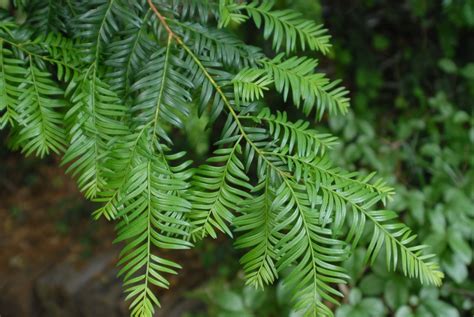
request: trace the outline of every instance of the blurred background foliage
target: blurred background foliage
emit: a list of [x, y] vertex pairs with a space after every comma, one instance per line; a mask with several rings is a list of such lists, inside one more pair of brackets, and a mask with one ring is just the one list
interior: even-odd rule
[[[383, 256], [371, 270], [364, 263], [363, 248], [356, 250], [345, 265], [352, 278], [350, 284], [338, 286], [346, 296], [341, 307], [334, 307], [337, 317], [451, 317], [474, 316], [474, 267], [473, 263], [474, 229], [474, 119], [472, 115], [474, 99], [474, 0], [310, 0], [278, 0], [277, 7], [297, 9], [307, 17], [324, 23], [332, 35], [333, 51], [319, 66], [333, 78], [341, 78], [351, 92], [351, 110], [347, 116], [327, 118], [315, 123], [317, 130], [330, 132], [341, 139], [339, 145], [332, 153], [332, 158], [339, 166], [354, 170], [374, 170], [396, 188], [397, 193], [390, 205], [418, 235], [418, 240], [432, 246], [446, 275], [443, 286], [438, 289], [425, 287], [394, 272], [387, 272]], [[202, 313], [187, 313], [185, 317], [241, 317], [252, 316], [297, 317], [296, 313], [290, 310], [289, 297], [280, 283], [263, 291], [246, 286], [237, 261], [239, 255], [232, 249], [231, 242], [221, 238], [214, 242], [204, 241], [198, 246], [199, 264], [205, 270], [212, 270], [212, 280], [187, 293], [186, 297], [202, 301], [205, 306]], [[187, 133], [188, 139], [178, 138], [176, 146], [190, 150], [190, 157], [199, 163], [214, 147], [209, 145], [219, 134], [219, 123], [202, 133]], [[247, 23], [237, 29], [248, 42], [270, 47]], [[294, 119], [300, 115], [276, 96], [269, 96], [275, 108], [286, 109]], [[200, 130], [208, 124], [206, 117], [186, 123], [189, 132]], [[13, 219], [27, 217], [23, 212], [11, 209]], [[67, 232], [70, 221], [63, 220], [58, 227]], [[36, 160], [26, 160], [29, 170]]]
[[[322, 21], [330, 31], [334, 48], [328, 60], [322, 61], [322, 67], [335, 78], [341, 78], [351, 92], [352, 108], [348, 115], [323, 120], [315, 124], [319, 130], [327, 130], [340, 138], [339, 146], [332, 153], [332, 159], [345, 168], [375, 170], [395, 187], [397, 194], [388, 207], [398, 212], [405, 222], [417, 232], [419, 241], [430, 245], [438, 256], [446, 278], [441, 289], [426, 287], [402, 277], [399, 273], [387, 272], [383, 257], [372, 270], [364, 265], [363, 249], [356, 250], [345, 265], [352, 278], [350, 285], [340, 287], [346, 295], [343, 305], [335, 309], [337, 317], [393, 316], [398, 317], [441, 317], [474, 316], [474, 267], [472, 263], [474, 240], [474, 119], [472, 115], [474, 99], [474, 0], [410, 0], [396, 1], [384, 0], [330, 1], [282, 0], [277, 3], [281, 8], [292, 7], [304, 13], [306, 17]], [[189, 314], [188, 317], [213, 316], [223, 317], [264, 316], [298, 316], [290, 310], [284, 290], [280, 284], [264, 293], [243, 285], [243, 278], [234, 263], [228, 263], [228, 268], [206, 286], [188, 294], [207, 303], [208, 312], [204, 314]], [[246, 29], [243, 35], [250, 41], [262, 41]], [[219, 266], [235, 260], [227, 258]]]

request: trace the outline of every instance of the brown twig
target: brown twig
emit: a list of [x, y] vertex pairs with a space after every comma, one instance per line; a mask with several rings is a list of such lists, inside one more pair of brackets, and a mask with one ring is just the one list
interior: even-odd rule
[[171, 29], [166, 21], [166, 18], [161, 14], [153, 3], [152, 0], [147, 0], [148, 3], [150, 7], [158, 18], [170, 37], [175, 38], [179, 43], [181, 40]]

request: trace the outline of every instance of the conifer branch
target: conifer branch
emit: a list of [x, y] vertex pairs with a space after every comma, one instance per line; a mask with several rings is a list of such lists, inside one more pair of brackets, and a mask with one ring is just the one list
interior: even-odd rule
[[[350, 103], [346, 89], [317, 70], [318, 61], [314, 58], [291, 56], [298, 48], [327, 53], [331, 45], [326, 30], [291, 10], [273, 10], [272, 3], [223, 1], [216, 3], [171, 0], [159, 6], [154, 1], [101, 0], [74, 2], [48, 2], [43, 8], [41, 0], [32, 0], [24, 8], [26, 21], [20, 26], [11, 18], [0, 22], [0, 128], [10, 128], [12, 145], [27, 154], [45, 155], [52, 151], [58, 153], [86, 197], [104, 205], [92, 214], [116, 222], [117, 241], [124, 244], [118, 265], [132, 316], [151, 317], [160, 303], [153, 288], [169, 288], [168, 274], [177, 274], [180, 265], [157, 255], [164, 249], [186, 249], [207, 236], [216, 238], [220, 232], [236, 240], [236, 247], [245, 251], [241, 261], [248, 284], [263, 288], [280, 278], [293, 295], [294, 309], [306, 316], [334, 316], [331, 308], [343, 294], [333, 286], [349, 279], [341, 264], [359, 242], [367, 224], [372, 230], [366, 258], [370, 265], [383, 249], [389, 270], [400, 268], [405, 275], [418, 278], [422, 283], [439, 285], [443, 276], [431, 254], [424, 254], [425, 245], [414, 245], [415, 236], [406, 226], [395, 220], [396, 213], [381, 209], [394, 191], [373, 173], [348, 172], [333, 165], [326, 155], [338, 141], [336, 137], [313, 129], [309, 121], [302, 119], [292, 122], [285, 112], [273, 112], [266, 99], [268, 92], [280, 93], [285, 101], [291, 101], [306, 116], [314, 112], [319, 120], [327, 115], [346, 113]], [[182, 145], [180, 132], [189, 130], [188, 124], [205, 113], [210, 127], [218, 120], [225, 119], [213, 152], [201, 166], [194, 166], [185, 152], [173, 152]], [[251, 19], [272, 42], [275, 51], [283, 48], [287, 51], [268, 59], [260, 48], [248, 45], [225, 26], [231, 23], [237, 25]]]

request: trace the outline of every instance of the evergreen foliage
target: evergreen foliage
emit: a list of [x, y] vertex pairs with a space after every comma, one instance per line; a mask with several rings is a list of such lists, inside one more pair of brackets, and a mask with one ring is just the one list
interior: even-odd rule
[[[180, 265], [160, 256], [160, 249], [190, 249], [195, 241], [221, 232], [236, 239], [236, 247], [245, 250], [241, 260], [249, 284], [262, 288], [280, 278], [293, 295], [295, 307], [307, 316], [333, 316], [329, 303], [337, 304], [342, 295], [336, 286], [349, 278], [340, 264], [357, 244], [366, 227], [372, 236], [366, 260], [371, 263], [384, 250], [389, 270], [396, 269], [427, 284], [440, 285], [443, 276], [431, 254], [424, 253], [425, 246], [413, 244], [415, 237], [406, 226], [396, 221], [396, 213], [382, 209], [394, 191], [372, 174], [345, 171], [333, 165], [326, 154], [336, 142], [336, 137], [313, 130], [309, 121], [290, 122], [286, 113], [273, 113], [265, 103], [264, 92], [274, 89], [308, 116], [346, 114], [349, 103], [346, 89], [315, 70], [319, 62], [314, 58], [296, 55], [306, 50], [327, 53], [330, 48], [327, 30], [291, 10], [273, 10], [271, 1], [253, 2], [89, 0], [75, 6], [68, 1], [50, 1], [43, 5], [32, 0], [15, 3], [28, 15], [22, 25], [5, 16], [0, 25], [0, 127], [10, 129], [13, 146], [28, 155], [62, 154], [64, 162], [87, 198], [104, 203], [93, 215], [116, 222], [117, 240], [124, 243], [119, 266], [132, 316], [151, 316], [159, 304], [153, 287], [168, 288], [167, 274], [177, 274]], [[173, 137], [194, 114], [193, 107], [210, 116], [211, 123], [220, 118], [226, 120], [215, 150], [204, 165], [196, 167], [174, 148]], [[256, 47], [245, 44], [226, 27], [242, 23], [250, 19], [271, 42], [275, 51], [285, 50], [271, 59]]]

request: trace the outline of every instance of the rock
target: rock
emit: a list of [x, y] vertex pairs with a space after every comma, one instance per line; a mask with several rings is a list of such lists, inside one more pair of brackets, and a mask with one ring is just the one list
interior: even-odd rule
[[90, 258], [85, 264], [79, 266], [68, 260], [60, 263], [50, 269], [38, 278], [35, 284], [35, 292], [41, 311], [40, 316], [57, 317], [67, 316], [70, 317], [95, 317], [100, 316], [115, 317], [128, 316], [122, 292], [120, 279], [116, 278], [117, 271], [115, 267], [115, 263], [117, 256], [117, 252], [110, 252]]

